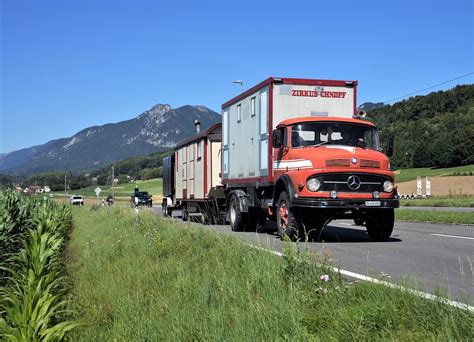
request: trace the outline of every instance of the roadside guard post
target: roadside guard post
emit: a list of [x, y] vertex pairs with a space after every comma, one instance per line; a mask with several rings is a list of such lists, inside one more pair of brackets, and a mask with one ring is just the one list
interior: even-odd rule
[[102, 191], [100, 187], [98, 187], [93, 191], [95, 191], [97, 199], [97, 205], [99, 205], [99, 195], [101, 191]]

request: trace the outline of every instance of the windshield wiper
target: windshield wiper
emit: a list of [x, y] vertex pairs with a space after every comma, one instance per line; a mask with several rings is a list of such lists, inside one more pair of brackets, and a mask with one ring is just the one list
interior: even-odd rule
[[329, 141], [326, 141], [319, 143], [315, 145], [308, 145], [304, 147], [310, 147], [315, 148], [329, 143]]

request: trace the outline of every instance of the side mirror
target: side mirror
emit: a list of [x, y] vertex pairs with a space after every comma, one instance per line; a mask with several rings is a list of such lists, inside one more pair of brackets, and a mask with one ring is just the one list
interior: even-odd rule
[[388, 144], [386, 152], [386, 154], [389, 158], [390, 157], [393, 155], [394, 141], [394, 140], [393, 136], [390, 136], [388, 140]]
[[273, 144], [273, 148], [281, 148], [283, 144], [282, 143], [282, 130], [278, 129], [274, 130], [273, 133], [272, 140]]

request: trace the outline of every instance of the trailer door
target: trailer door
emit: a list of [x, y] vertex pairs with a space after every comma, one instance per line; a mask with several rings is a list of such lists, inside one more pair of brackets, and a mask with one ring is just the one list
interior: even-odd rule
[[259, 134], [259, 172], [260, 176], [268, 176], [268, 142], [269, 138], [268, 125], [268, 117], [269, 113], [268, 106], [268, 88], [264, 88], [260, 93], [260, 111]]

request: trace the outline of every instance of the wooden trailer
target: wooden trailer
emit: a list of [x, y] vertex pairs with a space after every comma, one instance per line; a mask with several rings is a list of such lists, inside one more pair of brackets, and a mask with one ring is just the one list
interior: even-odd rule
[[181, 208], [183, 220], [192, 220], [204, 222], [219, 222], [219, 208], [225, 200], [224, 190], [222, 185], [221, 170], [221, 124], [219, 123], [187, 139], [176, 146], [174, 154], [174, 177], [169, 177], [174, 180], [174, 194], [165, 194], [169, 196], [162, 201], [167, 204], [165, 209], [169, 214], [170, 208]]

